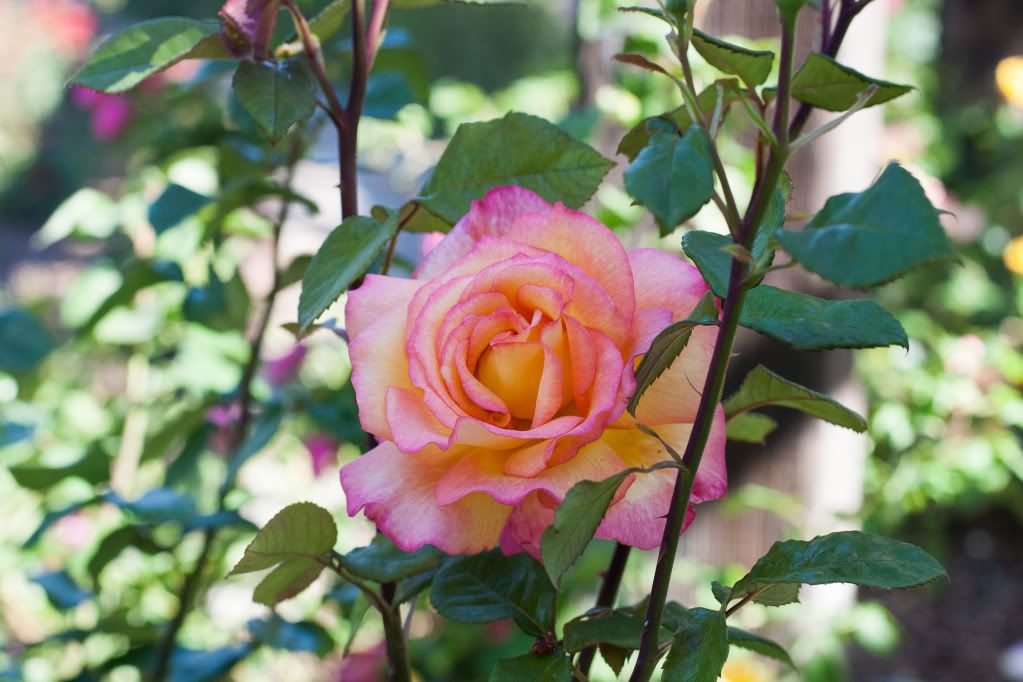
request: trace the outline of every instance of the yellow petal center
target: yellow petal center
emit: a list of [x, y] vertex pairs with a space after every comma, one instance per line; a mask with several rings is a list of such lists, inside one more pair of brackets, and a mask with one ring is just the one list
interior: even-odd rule
[[508, 407], [513, 417], [524, 419], [531, 419], [535, 410], [537, 392], [544, 366], [544, 356], [542, 346], [537, 343], [513, 343], [497, 344], [485, 350], [479, 359], [476, 370], [476, 376], [479, 381], [501, 399]]

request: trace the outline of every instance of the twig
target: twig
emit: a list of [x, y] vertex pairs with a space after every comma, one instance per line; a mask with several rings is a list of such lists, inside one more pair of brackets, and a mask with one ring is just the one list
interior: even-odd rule
[[[595, 603], [595, 607], [611, 608], [614, 604], [624, 573], [631, 549], [628, 545], [617, 543], [606, 571]], [[578, 663], [578, 668], [585, 678], [588, 674], [596, 653], [596, 647], [592, 646], [582, 650]]]

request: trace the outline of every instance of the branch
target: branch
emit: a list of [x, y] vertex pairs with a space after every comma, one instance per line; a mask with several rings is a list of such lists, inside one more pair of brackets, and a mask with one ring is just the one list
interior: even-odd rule
[[[611, 608], [614, 604], [624, 573], [629, 556], [631, 547], [617, 542], [608, 568], [605, 573], [595, 605], [597, 607]], [[595, 645], [582, 650], [577, 667], [584, 677], [587, 678], [597, 650]]]

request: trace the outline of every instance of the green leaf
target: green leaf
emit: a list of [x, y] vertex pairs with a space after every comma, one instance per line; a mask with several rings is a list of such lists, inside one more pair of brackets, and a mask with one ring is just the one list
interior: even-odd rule
[[680, 138], [670, 133], [656, 133], [625, 171], [625, 186], [630, 195], [652, 212], [663, 236], [671, 233], [677, 225], [696, 214], [713, 196], [713, 168], [706, 133], [699, 126], [693, 126]]
[[[639, 649], [641, 644], [644, 616], [615, 609], [583, 618], [577, 618], [566, 623], [564, 627], [564, 645], [567, 651], [574, 653], [599, 644], [607, 644], [624, 649], [631, 650]], [[670, 640], [674, 633], [662, 625], [660, 641], [665, 642]]]
[[878, 105], [896, 98], [912, 90], [912, 87], [871, 78], [820, 53], [811, 53], [792, 79], [791, 86], [791, 97], [807, 104], [830, 111], [844, 111], [852, 108], [860, 95], [871, 86], [877, 86], [877, 91], [866, 103], [867, 107]]
[[187, 484], [197, 470], [199, 459], [205, 450], [210, 439], [217, 430], [216, 426], [207, 422], [203, 422], [189, 436], [177, 457], [167, 466], [164, 484], [169, 487], [174, 487]]
[[918, 547], [889, 538], [856, 531], [842, 531], [815, 538], [809, 541], [793, 540], [775, 543], [764, 557], [757, 561], [749, 573], [733, 587], [731, 599], [738, 599], [776, 585], [785, 585], [850, 583], [865, 587], [892, 589], [911, 587], [929, 582], [946, 575], [944, 569], [934, 558]]
[[725, 587], [724, 585], [717, 581], [713, 581], [711, 585], [712, 593], [716, 601], [720, 604], [724, 604], [729, 600], [730, 588]]
[[312, 33], [323, 43], [341, 30], [351, 7], [351, 0], [333, 0], [322, 9], [316, 16], [309, 20], [309, 27]]
[[230, 455], [227, 462], [227, 467], [221, 487], [221, 492], [224, 493], [231, 488], [240, 469], [249, 459], [263, 450], [277, 432], [284, 418], [284, 412], [280, 405], [271, 405], [258, 417], [245, 439]]
[[608, 171], [614, 164], [584, 143], [577, 140], [552, 123], [538, 117], [513, 111], [500, 119], [484, 122], [463, 124], [458, 128], [421, 193], [421, 201], [430, 213], [452, 225], [468, 211], [471, 201], [482, 197], [489, 190], [500, 185], [517, 185], [533, 190], [550, 202], [560, 201], [570, 208], [578, 208], [591, 197]]
[[46, 512], [41, 522], [26, 541], [22, 544], [22, 550], [28, 550], [35, 546], [50, 527], [59, 520], [84, 508], [100, 502], [102, 498], [97, 496], [76, 502], [70, 504], [60, 509]]
[[748, 411], [771, 405], [776, 405], [797, 410], [816, 418], [859, 432], [866, 431], [867, 423], [863, 417], [829, 397], [783, 378], [763, 366], [759, 365], [747, 375], [739, 389], [723, 403], [726, 415], [730, 418]]
[[504, 557], [498, 549], [483, 554], [453, 558], [444, 564], [435, 576], [431, 592], [433, 605], [442, 616], [458, 622], [478, 624], [511, 617], [527, 633], [538, 636], [553, 630], [557, 594], [541, 565], [525, 553]]
[[169, 522], [183, 523], [195, 516], [195, 504], [190, 496], [169, 488], [158, 488], [146, 492], [140, 497], [133, 501], [125, 500], [115, 493], [109, 492], [102, 494], [103, 499], [132, 514], [141, 522], [153, 525]]
[[165, 17], [136, 24], [119, 32], [104, 42], [86, 61], [79, 71], [71, 78], [70, 83], [109, 93], [121, 92], [129, 89], [148, 77], [171, 66], [184, 58], [205, 39], [218, 34], [220, 30], [220, 21], [202, 21], [178, 17]]
[[738, 76], [749, 86], [753, 87], [764, 83], [769, 75], [773, 64], [774, 54], [769, 51], [753, 50], [720, 40], [694, 28], [691, 43], [695, 49], [709, 64], [722, 72]]
[[529, 654], [515, 658], [498, 660], [489, 678], [490, 682], [570, 682], [572, 678], [570, 659], [560, 650], [542, 657]]
[[777, 426], [777, 422], [771, 418], [757, 413], [743, 413], [728, 419], [726, 426], [726, 437], [733, 441], [760, 444], [765, 444], [765, 439]]
[[273, 144], [279, 141], [293, 125], [307, 119], [314, 113], [316, 106], [316, 85], [306, 66], [304, 58], [271, 62], [241, 62], [231, 83], [238, 102], [246, 112], [250, 114], [262, 131]]
[[383, 534], [378, 533], [369, 546], [353, 550], [344, 557], [344, 566], [358, 576], [376, 582], [396, 582], [438, 567], [444, 556], [440, 550], [428, 545], [414, 552], [405, 552], [398, 548]]
[[176, 226], [186, 219], [194, 215], [212, 202], [211, 198], [193, 191], [180, 185], [172, 183], [168, 185], [160, 196], [149, 208], [148, 213], [149, 221], [157, 234], [161, 233]]
[[299, 300], [298, 317], [300, 331], [304, 331], [359, 277], [365, 273], [377, 255], [397, 232], [399, 214], [395, 213], [383, 225], [370, 217], [357, 216], [347, 219], [329, 235], [312, 259], [302, 280], [302, 289]]
[[49, 601], [58, 610], [65, 611], [73, 608], [91, 599], [93, 594], [80, 588], [66, 571], [61, 570], [35, 576], [31, 580], [43, 588]]
[[37, 366], [55, 347], [54, 341], [49, 333], [35, 317], [22, 308], [10, 307], [0, 311], [0, 371], [12, 373], [28, 371]]
[[610, 667], [616, 678], [620, 675], [622, 670], [631, 654], [631, 652], [623, 648], [608, 644], [599, 644], [598, 650], [605, 663]]
[[956, 254], [939, 222], [938, 213], [927, 198], [918, 181], [900, 165], [893, 163], [888, 165], [876, 182], [863, 192], [838, 195], [829, 199], [822, 210], [800, 231], [780, 231], [775, 237], [792, 257], [809, 270], [841, 286], [860, 287], [875, 286], [891, 280], [916, 267], [935, 260], [954, 258]]
[[80, 478], [92, 485], [96, 486], [109, 480], [110, 474], [111, 458], [108, 452], [98, 443], [91, 444], [81, 457], [65, 465], [48, 467], [27, 465], [20, 465], [9, 468], [9, 473], [21, 487], [37, 491], [45, 490], [68, 478]]
[[[617, 154], [624, 154], [631, 162], [649, 142], [653, 135], [659, 132], [666, 132], [682, 135], [694, 124], [686, 106], [680, 106], [673, 110], [660, 115], [643, 119], [624, 135], [617, 148]], [[705, 88], [697, 97], [698, 108], [704, 120], [709, 120], [717, 106], [718, 98], [718, 86], [721, 86], [722, 108], [722, 115], [727, 113], [731, 105], [741, 94], [738, 80], [731, 78], [719, 80]]]
[[716, 682], [728, 655], [728, 635], [724, 612], [699, 608], [693, 608], [685, 612], [681, 619], [670, 650], [664, 662], [662, 679], [666, 682]]
[[256, 648], [252, 642], [223, 647], [214, 650], [204, 651], [187, 649], [183, 647], [176, 647], [171, 657], [170, 672], [167, 678], [168, 682], [204, 682], [208, 680], [221, 679], [229, 672], [231, 668], [251, 653]]
[[313, 653], [322, 658], [333, 650], [335, 643], [331, 636], [324, 627], [312, 621], [290, 622], [275, 614], [269, 620], [250, 619], [247, 623], [247, 628], [254, 641], [280, 650]]
[[617, 491], [630, 472], [626, 470], [607, 479], [600, 481], [583, 480], [573, 485], [557, 509], [554, 523], [544, 530], [541, 541], [541, 551], [544, 567], [553, 584], [557, 587], [563, 575], [584, 551], [596, 531]]
[[899, 322], [875, 302], [870, 300], [832, 301], [762, 285], [748, 291], [740, 320], [740, 324], [799, 350], [824, 350], [838, 348], [865, 348], [898, 345], [908, 349], [908, 337]]
[[727, 235], [697, 230], [693, 230], [685, 233], [682, 240], [683, 249], [699, 270], [702, 276], [717, 297], [722, 298], [727, 297], [732, 257], [724, 249], [735, 242]]
[[234, 575], [276, 567], [257, 587], [253, 595], [256, 602], [271, 606], [300, 592], [316, 579], [325, 566], [325, 557], [332, 549], [337, 540], [337, 529], [331, 514], [315, 504], [304, 502], [288, 506], [272, 518], [247, 547], [243, 556], [229, 575]]
[[698, 303], [687, 319], [674, 323], [661, 332], [651, 343], [650, 349], [646, 352], [636, 370], [637, 388], [628, 405], [629, 412], [634, 416], [640, 399], [647, 389], [666, 371], [685, 348], [696, 326], [705, 326], [717, 324], [718, 311], [712, 293], [708, 292]]
[[131, 305], [136, 294], [143, 289], [165, 282], [182, 282], [184, 278], [180, 265], [172, 261], [158, 260], [133, 260], [123, 268], [121, 285], [96, 308], [89, 318], [79, 327], [79, 332], [84, 334], [89, 332], [109, 313], [117, 307]]
[[780, 645], [771, 640], [735, 627], [728, 627], [727, 631], [729, 644], [749, 650], [780, 662], [797, 672], [798, 670], [787, 651]]
[[155, 542], [149, 529], [140, 525], [129, 525], [118, 528], [106, 535], [96, 548], [89, 560], [87, 567], [95, 588], [100, 589], [100, 575], [103, 569], [125, 549], [133, 547], [147, 554], [153, 554], [164, 551], [163, 547]]

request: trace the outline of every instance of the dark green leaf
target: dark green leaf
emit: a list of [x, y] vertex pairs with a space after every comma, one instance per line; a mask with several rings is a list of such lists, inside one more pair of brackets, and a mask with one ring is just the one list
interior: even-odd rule
[[54, 341], [49, 333], [36, 318], [23, 309], [13, 307], [0, 310], [0, 371], [11, 373], [28, 371], [37, 366], [54, 348]]
[[[659, 132], [666, 132], [680, 135], [684, 133], [692, 126], [693, 122], [686, 106], [681, 106], [673, 110], [660, 115], [643, 119], [624, 136], [618, 145], [617, 154], [624, 154], [631, 162], [649, 142], [653, 135]], [[741, 95], [737, 79], [722, 79], [704, 89], [697, 98], [700, 115], [708, 121], [716, 109], [719, 97], [718, 85], [720, 88], [722, 115], [727, 113], [732, 103]]]
[[71, 79], [70, 83], [109, 93], [120, 92], [131, 88], [146, 78], [171, 66], [185, 57], [204, 40], [219, 33], [221, 23], [214, 21], [202, 21], [178, 17], [165, 17], [132, 25], [109, 38], [89, 57], [81, 68]]
[[329, 633], [320, 625], [312, 621], [290, 622], [275, 614], [268, 620], [248, 620], [247, 627], [253, 639], [262, 644], [281, 650], [314, 653], [321, 657], [333, 650], [334, 642]]
[[431, 569], [400, 581], [396, 588], [393, 603], [400, 604], [415, 598], [418, 594], [430, 586], [436, 574], [436, 569]]
[[631, 652], [623, 648], [608, 644], [599, 644], [598, 650], [605, 663], [609, 666], [616, 677], [620, 675], [623, 668], [629, 657]]
[[62, 611], [71, 609], [91, 599], [93, 594], [80, 588], [66, 571], [59, 571], [33, 576], [32, 581], [41, 586], [44, 590], [48, 599], [55, 608]]
[[557, 587], [563, 575], [584, 551], [596, 531], [617, 491], [630, 472], [626, 470], [607, 479], [600, 481], [583, 480], [573, 485], [557, 509], [555, 521], [542, 534], [541, 551], [544, 567], [553, 584]]
[[866, 106], [874, 106], [894, 99], [912, 90], [912, 87], [871, 78], [855, 70], [840, 64], [832, 58], [819, 53], [811, 53], [805, 62], [793, 77], [791, 84], [791, 94], [793, 98], [816, 107], [831, 111], [844, 111], [852, 107], [863, 92], [872, 86], [877, 86], [877, 92], [867, 101]]
[[782, 646], [771, 640], [735, 627], [727, 627], [729, 645], [746, 649], [781, 662], [793, 670], [797, 669], [789, 654]]
[[266, 575], [256, 587], [253, 592], [253, 601], [271, 607], [300, 593], [317, 579], [324, 567], [321, 562], [305, 558], [296, 558], [281, 563]]
[[775, 543], [764, 557], [755, 564], [748, 575], [733, 586], [732, 599], [737, 599], [775, 585], [850, 583], [862, 586], [886, 589], [905, 588], [927, 583], [945, 575], [945, 571], [935, 559], [918, 547], [892, 539], [856, 531], [843, 531], [815, 538], [809, 541], [794, 540]]
[[724, 585], [717, 581], [713, 581], [711, 586], [713, 595], [716, 601], [720, 604], [724, 604], [729, 600], [730, 588], [725, 587]]
[[298, 318], [300, 329], [304, 331], [359, 277], [365, 273], [377, 255], [398, 230], [398, 214], [394, 214], [383, 225], [370, 217], [358, 216], [347, 219], [328, 236], [311, 261], [302, 281], [302, 289], [299, 301]]
[[22, 546], [22, 549], [26, 550], [31, 548], [37, 544], [47, 530], [57, 521], [86, 507], [101, 501], [102, 497], [94, 497], [88, 499], [76, 502], [68, 505], [58, 510], [46, 512], [43, 519], [40, 524]]
[[750, 87], [762, 84], [767, 78], [771, 71], [774, 55], [771, 51], [753, 50], [726, 42], [704, 33], [698, 29], [694, 29], [691, 42], [699, 54], [712, 66], [725, 73], [738, 76]]
[[194, 516], [187, 521], [183, 526], [183, 531], [185, 533], [213, 528], [221, 528], [234, 527], [249, 530], [256, 530], [255, 526], [243, 517], [236, 511], [232, 510], [223, 510], [209, 514]]
[[865, 431], [867, 426], [866, 419], [827, 396], [807, 388], [783, 378], [763, 366], [759, 365], [747, 375], [739, 389], [722, 404], [728, 418], [753, 410], [772, 405], [776, 405], [798, 410], [813, 417], [859, 432]]
[[96, 588], [100, 586], [99, 577], [104, 567], [118, 556], [121, 552], [129, 547], [134, 547], [147, 554], [152, 554], [164, 551], [163, 547], [153, 541], [151, 532], [146, 527], [138, 525], [128, 525], [116, 529], [104, 537], [94, 552], [88, 563], [88, 571]]
[[708, 292], [698, 303], [687, 319], [670, 325], [652, 341], [650, 349], [646, 352], [636, 370], [637, 388], [628, 405], [629, 412], [634, 415], [640, 399], [645, 391], [666, 371], [685, 348], [688, 343], [694, 328], [701, 325], [713, 325], [717, 323], [718, 311], [712, 293]]
[[699, 269], [702, 276], [717, 297], [723, 298], [727, 296], [732, 256], [722, 249], [733, 244], [733, 240], [726, 235], [697, 230], [685, 232], [682, 241], [683, 248], [686, 254]]
[[[639, 648], [641, 642], [644, 616], [619, 610], [595, 614], [589, 617], [570, 620], [564, 627], [564, 646], [571, 654], [599, 644], [609, 644], [623, 649], [634, 650]], [[662, 626], [660, 641], [667, 642], [672, 636], [672, 631]]]
[[197, 470], [199, 459], [205, 450], [210, 439], [217, 429], [215, 425], [205, 422], [189, 436], [180, 453], [168, 466], [165, 479], [165, 485], [169, 487], [175, 487], [186, 484], [193, 476]]
[[482, 197], [488, 190], [501, 185], [517, 185], [533, 190], [549, 201], [560, 201], [570, 208], [578, 208], [590, 198], [607, 172], [614, 164], [587, 145], [573, 138], [557, 126], [541, 118], [513, 111], [500, 119], [486, 122], [461, 124], [448, 145], [421, 194], [421, 200], [429, 212], [452, 225], [467, 212], [471, 201]]
[[939, 222], [938, 213], [927, 198], [918, 181], [900, 165], [891, 163], [871, 187], [859, 194], [845, 194], [832, 197], [802, 231], [781, 231], [775, 236], [785, 249], [804, 267], [837, 284], [854, 287], [876, 286], [891, 280], [920, 265], [940, 259], [955, 258], [955, 252]]
[[431, 591], [433, 605], [441, 615], [451, 620], [466, 623], [485, 623], [504, 618], [512, 618], [529, 634], [540, 635], [553, 630], [556, 598], [556, 592], [541, 565], [525, 553], [504, 557], [498, 549], [484, 554], [453, 558], [444, 564], [436, 574]]
[[353, 550], [344, 557], [344, 564], [353, 574], [375, 582], [395, 582], [438, 567], [444, 556], [438, 549], [428, 545], [414, 552], [404, 552], [397, 547], [383, 534], [378, 533], [369, 546]]
[[724, 614], [720, 611], [713, 611], [702, 608], [688, 609], [680, 620], [672, 646], [664, 662], [662, 679], [666, 682], [716, 682], [720, 674], [728, 655], [728, 633]]
[[168, 682], [204, 682], [208, 680], [220, 679], [228, 673], [232, 667], [253, 651], [255, 647], [251, 642], [208, 651], [193, 650], [180, 647], [175, 649], [170, 662], [170, 672], [167, 678]]
[[180, 185], [171, 183], [149, 208], [148, 217], [150, 222], [157, 234], [161, 233], [176, 226], [186, 219], [197, 213], [212, 202], [211, 198], [193, 191]]
[[713, 169], [706, 133], [699, 126], [693, 126], [680, 138], [672, 133], [656, 133], [635, 158], [625, 172], [625, 186], [629, 194], [653, 213], [663, 236], [671, 233], [677, 225], [696, 214], [713, 196]]
[[9, 473], [21, 487], [39, 491], [48, 489], [66, 478], [80, 478], [93, 485], [98, 485], [109, 480], [110, 474], [111, 457], [101, 445], [93, 443], [80, 458], [63, 466], [48, 467], [21, 465], [9, 468]]
[[232, 84], [233, 90], [239, 103], [253, 119], [273, 144], [279, 141], [293, 125], [307, 119], [314, 113], [316, 105], [316, 85], [308, 71], [303, 58], [276, 62], [242, 62], [237, 69]]
[[170, 522], [184, 523], [195, 516], [195, 503], [189, 495], [169, 488], [158, 488], [147, 492], [134, 501], [126, 501], [115, 493], [109, 491], [103, 495], [103, 499], [132, 514], [144, 523], [153, 525]]
[[897, 345], [908, 348], [908, 338], [899, 322], [872, 300], [831, 301], [804, 294], [787, 291], [764, 285], [748, 291], [740, 320], [740, 324], [799, 350], [823, 350], [837, 348], [864, 348]]
[[541, 657], [530, 654], [510, 659], [498, 660], [489, 678], [489, 682], [568, 682], [572, 681], [571, 662], [563, 651], [559, 650], [546, 656]]
[[765, 445], [765, 439], [777, 426], [777, 422], [771, 418], [761, 414], [749, 412], [734, 416], [727, 421], [726, 428], [726, 435], [728, 440]]
[[305, 274], [312, 259], [312, 255], [301, 255], [294, 258], [281, 274], [281, 279], [278, 286], [282, 289], [302, 281]]
[[13, 422], [0, 423], [0, 449], [30, 439], [35, 431], [35, 427], [31, 425], [21, 424]]

